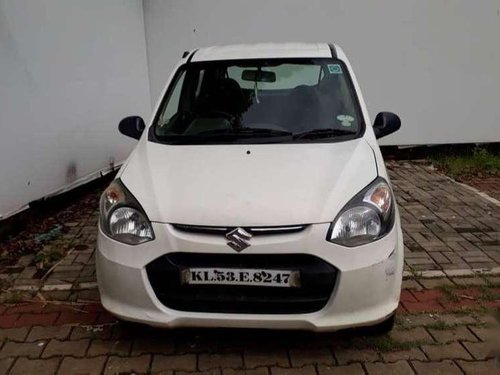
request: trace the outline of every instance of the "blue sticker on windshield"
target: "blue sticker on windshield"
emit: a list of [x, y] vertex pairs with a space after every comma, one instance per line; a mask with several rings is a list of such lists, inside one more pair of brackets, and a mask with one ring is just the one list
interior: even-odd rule
[[328, 64], [328, 69], [330, 74], [342, 74], [342, 69], [340, 65], [341, 64]]

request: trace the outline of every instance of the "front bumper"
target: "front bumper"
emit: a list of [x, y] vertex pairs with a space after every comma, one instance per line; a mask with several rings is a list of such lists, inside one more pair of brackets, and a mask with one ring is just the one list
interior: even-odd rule
[[309, 254], [319, 258], [335, 267], [338, 271], [335, 287], [326, 305], [318, 311], [297, 314], [217, 313], [182, 311], [167, 308], [157, 297], [148, 278], [145, 266], [167, 253], [181, 252], [235, 255], [234, 251], [226, 245], [223, 236], [218, 236], [188, 233], [174, 229], [171, 225], [153, 223], [156, 240], [137, 246], [130, 246], [119, 243], [98, 232], [97, 273], [102, 304], [110, 312], [123, 319], [156, 326], [175, 327], [229, 327], [291, 329], [301, 329], [322, 331], [376, 324], [391, 315], [398, 307], [403, 265], [403, 247], [399, 219], [392, 231], [386, 237], [373, 243], [355, 248], [347, 248], [327, 242], [325, 238], [329, 223], [311, 225], [301, 232], [283, 235], [257, 236], [252, 239], [252, 246], [244, 250], [244, 254]]

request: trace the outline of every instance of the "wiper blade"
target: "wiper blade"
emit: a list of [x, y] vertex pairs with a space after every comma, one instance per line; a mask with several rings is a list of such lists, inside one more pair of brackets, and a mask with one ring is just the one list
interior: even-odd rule
[[198, 133], [192, 135], [194, 136], [217, 135], [241, 136], [239, 135], [246, 136], [291, 136], [292, 134], [291, 132], [273, 129], [261, 128], [243, 128], [229, 129], [225, 128], [223, 129], [214, 129], [205, 131]]
[[329, 137], [347, 135], [352, 135], [356, 133], [352, 131], [342, 129], [322, 128], [317, 128], [319, 129], [314, 129], [307, 131], [299, 133], [293, 134], [293, 139], [312, 139], [316, 138]]

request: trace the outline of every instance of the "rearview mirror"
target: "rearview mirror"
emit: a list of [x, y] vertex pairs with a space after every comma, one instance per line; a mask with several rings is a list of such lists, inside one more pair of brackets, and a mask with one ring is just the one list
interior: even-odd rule
[[145, 124], [143, 119], [139, 116], [130, 116], [121, 120], [118, 127], [120, 132], [125, 135], [138, 140], [141, 136], [145, 128]]
[[393, 133], [400, 129], [401, 125], [401, 121], [399, 117], [395, 114], [390, 112], [379, 112], [376, 117], [373, 125], [373, 129], [376, 137], [378, 139]]
[[242, 73], [242, 80], [246, 81], [259, 82], [275, 82], [276, 80], [276, 75], [275, 73], [270, 71], [254, 70], [244, 70]]

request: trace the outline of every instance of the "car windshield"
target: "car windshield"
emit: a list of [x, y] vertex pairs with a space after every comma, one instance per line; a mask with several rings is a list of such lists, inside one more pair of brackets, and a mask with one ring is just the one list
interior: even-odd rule
[[347, 140], [359, 137], [363, 129], [362, 117], [346, 67], [341, 61], [334, 59], [275, 59], [259, 60], [246, 60], [202, 62], [187, 63], [179, 69], [162, 102], [155, 118], [152, 136], [152, 141], [173, 144], [269, 143], [326, 142]]

